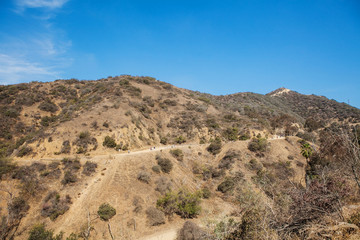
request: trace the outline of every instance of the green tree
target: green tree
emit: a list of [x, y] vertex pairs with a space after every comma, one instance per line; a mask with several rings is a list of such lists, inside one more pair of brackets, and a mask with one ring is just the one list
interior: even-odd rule
[[308, 163], [308, 159], [311, 157], [313, 150], [310, 144], [308, 143], [304, 143], [301, 147], [301, 153], [306, 159]]

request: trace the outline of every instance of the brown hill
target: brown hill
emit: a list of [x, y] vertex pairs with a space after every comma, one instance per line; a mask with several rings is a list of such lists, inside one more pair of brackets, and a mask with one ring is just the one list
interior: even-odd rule
[[[176, 236], [181, 239], [321, 239], [327, 236], [343, 239], [357, 236], [356, 217], [359, 199], [354, 180], [345, 165], [337, 162], [344, 155], [341, 146], [325, 141], [333, 129], [342, 129], [343, 124], [359, 122], [359, 109], [321, 97], [304, 95], [282, 88], [268, 94], [240, 93], [223, 96], [216, 96], [178, 88], [150, 77], [136, 77], [124, 75], [94, 81], [62, 80], [46, 83], [35, 82], [0, 87], [0, 137], [1, 141], [0, 176], [0, 213], [3, 220], [0, 230], [0, 239], [39, 239], [47, 234], [52, 239], [63, 231], [67, 240], [82, 239], [172, 239]], [[314, 140], [317, 145], [310, 145], [303, 139]], [[305, 159], [304, 149], [311, 152]], [[351, 218], [351, 225], [343, 222]], [[11, 157], [14, 161], [9, 161], [4, 157]]]

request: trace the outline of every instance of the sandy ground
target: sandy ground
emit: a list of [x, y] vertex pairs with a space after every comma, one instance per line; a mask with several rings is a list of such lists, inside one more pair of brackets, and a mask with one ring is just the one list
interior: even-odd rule
[[[108, 202], [117, 209], [117, 213], [111, 221], [113, 233], [118, 237], [115, 239], [166, 240], [171, 240], [176, 239], [177, 232], [181, 227], [184, 221], [180, 219], [174, 221], [160, 227], [146, 227], [146, 217], [142, 216], [134, 215], [132, 201], [134, 195], [139, 195], [145, 200], [145, 206], [154, 206], [159, 193], [155, 192], [154, 185], [141, 183], [135, 179], [140, 168], [150, 169], [156, 163], [155, 156], [161, 152], [168, 155], [168, 150], [173, 148], [180, 149], [189, 154], [188, 156], [196, 160], [198, 158], [196, 153], [203, 151], [204, 154], [209, 154], [204, 151], [207, 145], [193, 144], [185, 144], [183, 145], [176, 145], [158, 146], [153, 149], [148, 148], [134, 151], [94, 156], [89, 159], [94, 162], [98, 163], [98, 171], [92, 176], [83, 180], [72, 187], [65, 188], [60, 190], [74, 196], [73, 203], [68, 211], [54, 222], [46, 219], [47, 226], [52, 229], [55, 229], [55, 233], [62, 231], [67, 233], [76, 232], [87, 222], [86, 217], [89, 212], [95, 217], [94, 224], [96, 231], [92, 232], [92, 239], [111, 239], [105, 222], [96, 219], [96, 212], [98, 207], [104, 202]], [[189, 174], [189, 168], [181, 165], [186, 163], [175, 164], [171, 176], [178, 188], [181, 184], [175, 182], [182, 182], [191, 189], [196, 189], [197, 181], [192, 174]], [[226, 212], [225, 207], [230, 212], [231, 206], [225, 206], [229, 203], [224, 202], [218, 203], [223, 200], [214, 197], [211, 203], [207, 202], [206, 209], [212, 209], [214, 215], [222, 214]], [[272, 155], [286, 158], [284, 145], [289, 144], [281, 138], [276, 138], [270, 140], [274, 146]], [[239, 141], [227, 143], [223, 148], [222, 155], [231, 148], [237, 149], [244, 152], [247, 147], [248, 141]], [[39, 214], [39, 207], [32, 209], [28, 216], [36, 216], [27, 218], [24, 222], [25, 228], [34, 224], [34, 222], [43, 221]], [[136, 219], [138, 228], [131, 232], [126, 226], [127, 219]], [[59, 160], [62, 158], [56, 158], [52, 159], [40, 159], [36, 161], [49, 161]], [[207, 155], [202, 158], [213, 161], [210, 156]], [[29, 163], [29, 160], [20, 160], [20, 162]], [[90, 157], [83, 157], [82, 161], [86, 160]], [[220, 159], [222, 154], [219, 154], [216, 159]], [[25, 236], [17, 238], [18, 239], [26, 239]], [[216, 209], [218, 205], [222, 206], [221, 209]], [[158, 177], [153, 174], [153, 178]]]

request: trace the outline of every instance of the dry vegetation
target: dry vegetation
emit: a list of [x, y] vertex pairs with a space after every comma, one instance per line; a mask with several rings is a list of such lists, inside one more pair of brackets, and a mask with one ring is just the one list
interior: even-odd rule
[[309, 96], [281, 89], [266, 95], [243, 93], [224, 96], [215, 96], [177, 88], [153, 78], [123, 75], [94, 81], [60, 80], [49, 83], [35, 83], [0, 86], [0, 212], [1, 218], [0, 239], [141, 239], [153, 235], [161, 237], [169, 228], [180, 239], [359, 239], [360, 215], [359, 199], [360, 181], [360, 126], [360, 111], [347, 105], [313, 95]]

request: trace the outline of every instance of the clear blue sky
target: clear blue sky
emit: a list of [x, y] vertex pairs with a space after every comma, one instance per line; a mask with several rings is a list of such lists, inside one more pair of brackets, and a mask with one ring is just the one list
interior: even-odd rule
[[7, 84], [34, 81], [50, 81], [61, 78], [75, 78], [89, 80], [124, 74], [152, 76], [180, 87], [215, 94], [226, 94], [247, 91], [262, 93], [267, 93], [279, 87], [286, 87], [301, 93], [322, 95], [360, 107], [360, 0], [286, 0], [282, 1], [258, 0], [180, 0], [130, 0], [126, 1], [62, 0], [0, 0], [0, 84]]

